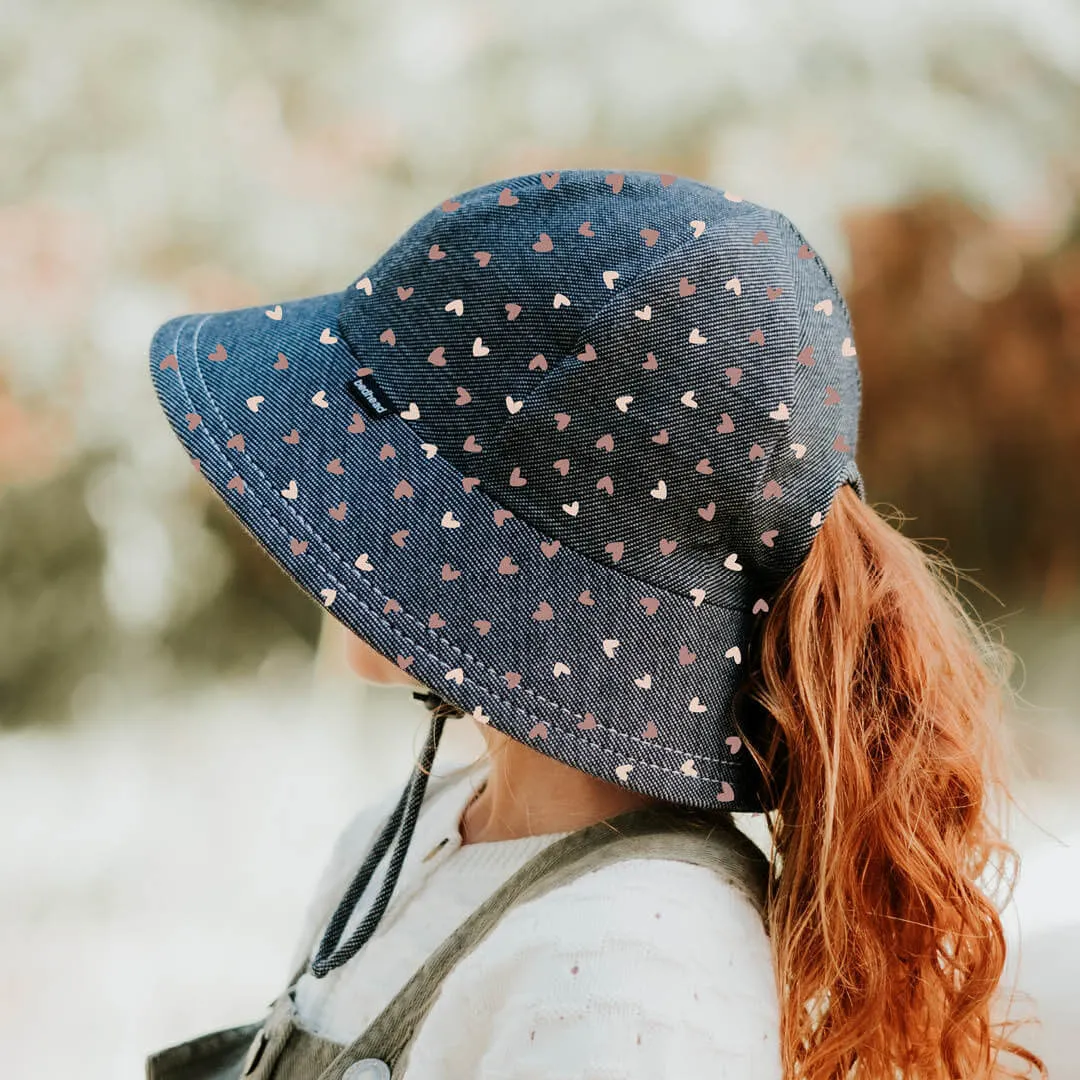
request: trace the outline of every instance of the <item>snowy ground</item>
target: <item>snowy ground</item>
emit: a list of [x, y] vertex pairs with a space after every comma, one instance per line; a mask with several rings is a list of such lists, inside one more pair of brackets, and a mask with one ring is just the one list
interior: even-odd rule
[[[0, 738], [0, 957], [0, 1043], [4, 1080], [110, 1080], [141, 1075], [146, 1052], [209, 1029], [258, 1017], [284, 977], [304, 905], [338, 830], [362, 803], [399, 786], [423, 737], [425, 714], [406, 692], [367, 690], [327, 683], [315, 697], [297, 673], [282, 681], [265, 675], [248, 683], [210, 688], [187, 699], [132, 705], [105, 697], [73, 730], [33, 731]], [[1020, 988], [1038, 994], [1045, 1030], [1024, 1036], [1051, 1057], [1054, 1080], [1080, 1075], [1063, 1050], [1077, 1015], [1071, 992], [1080, 980], [1080, 796], [1061, 783], [1030, 786], [1018, 794], [1031, 820], [1018, 820], [1017, 837], [1027, 855], [1016, 902], [1025, 919]], [[444, 764], [470, 758], [479, 745], [466, 723], [449, 726], [439, 760]]]

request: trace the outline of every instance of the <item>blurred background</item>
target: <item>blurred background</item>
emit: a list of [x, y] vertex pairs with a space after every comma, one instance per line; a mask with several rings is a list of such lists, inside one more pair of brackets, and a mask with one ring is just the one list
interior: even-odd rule
[[[858, 456], [872, 503], [904, 513], [903, 531], [945, 551], [962, 571], [964, 594], [1017, 656], [1012, 837], [1025, 859], [1006, 917], [1017, 1015], [1042, 1017], [1019, 1036], [1045, 1056], [1054, 1077], [1080, 1077], [1068, 1040], [1080, 1018], [1080, 786], [1080, 5], [1074, 0], [894, 0], [582, 2], [306, 0], [5, 0], [0, 5], [0, 876], [0, 1051], [4, 1078], [141, 1076], [145, 1053], [199, 1032], [256, 1018], [281, 986], [310, 892], [341, 826], [364, 804], [400, 786], [424, 737], [424, 711], [405, 690], [366, 689], [343, 670], [341, 631], [261, 554], [193, 471], [153, 401], [146, 354], [153, 330], [172, 315], [283, 300], [342, 289], [416, 218], [452, 193], [522, 171], [591, 166], [687, 174], [787, 212], [840, 278], [853, 310], [865, 395]], [[476, 733], [451, 725], [435, 772], [476, 754]]]

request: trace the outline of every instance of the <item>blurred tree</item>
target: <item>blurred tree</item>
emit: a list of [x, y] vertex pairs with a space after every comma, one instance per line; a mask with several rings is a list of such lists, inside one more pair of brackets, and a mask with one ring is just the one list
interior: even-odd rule
[[301, 649], [315, 650], [322, 620], [320, 607], [270, 558], [216, 496], [207, 490], [201, 501], [205, 524], [227, 548], [232, 568], [222, 591], [182, 620], [169, 624], [161, 642], [177, 659], [185, 672], [205, 672], [216, 677], [252, 670], [274, 646], [290, 642]]
[[846, 221], [853, 259], [847, 294], [853, 314], [863, 376], [864, 408], [857, 454], [867, 474], [871, 501], [889, 501], [917, 519], [905, 532], [949, 537], [948, 553], [1009, 605], [1031, 603], [1048, 612], [1076, 605], [1080, 583], [1080, 249], [1076, 231], [1052, 252], [1026, 252], [1016, 231], [986, 218], [956, 199], [940, 195], [889, 210], [848, 214]]
[[[338, 289], [412, 221], [453, 192], [518, 171], [587, 165], [669, 170], [719, 185], [790, 214], [844, 282], [854, 313], [867, 398], [859, 454], [873, 497], [916, 516], [905, 531], [949, 537], [948, 552], [1008, 603], [1067, 608], [1080, 594], [1077, 548], [1077, 344], [1080, 340], [1080, 244], [1059, 241], [1080, 177], [1079, 7], [1069, 0], [1024, 5], [869, 3], [846, 0], [742, 6], [668, 0], [659, 19], [654, 4], [392, 4], [355, 0], [138, 4], [130, 0], [22, 2], [0, 7], [0, 359], [0, 482], [24, 485], [0, 496], [0, 552], [8, 556], [0, 589], [0, 724], [22, 714], [52, 716], [84, 672], [115, 668], [157, 674], [243, 670], [281, 643], [310, 643], [319, 613], [191, 478], [149, 390], [144, 355], [151, 331], [173, 313], [217, 310]], [[71, 422], [44, 433], [35, 401], [63, 398]], [[94, 478], [90, 459], [109, 462], [96, 514], [87, 518], [82, 495]], [[853, 262], [840, 225], [843, 208], [872, 207], [847, 222]], [[948, 194], [891, 209], [898, 201], [930, 190]], [[208, 549], [232, 569], [209, 571]], [[159, 565], [148, 552], [155, 543], [170, 556]], [[1026, 220], [1024, 236], [999, 222]], [[688, 47], [711, 62], [687, 64]], [[62, 443], [70, 431], [81, 461]]]
[[100, 673], [121, 681], [145, 670], [146, 663], [159, 661], [160, 677], [215, 678], [252, 670], [275, 648], [290, 645], [301, 651], [314, 651], [320, 624], [320, 610], [261, 549], [211, 492], [200, 489], [193, 509], [225, 548], [231, 566], [222, 587], [155, 634], [124, 627], [112, 614], [103, 585], [107, 543], [87, 507], [87, 490], [99, 474], [111, 464], [111, 454], [102, 450], [76, 458], [47, 479], [0, 486], [0, 663], [0, 727], [14, 728], [32, 722], [61, 723], [70, 717], [71, 695], [86, 677]]
[[116, 632], [102, 590], [104, 543], [86, 507], [84, 487], [105, 454], [87, 455], [68, 468], [35, 485], [19, 484], [0, 489], [0, 617], [0, 726], [17, 726], [32, 720], [55, 719], [66, 715], [69, 695], [77, 681], [103, 664]]

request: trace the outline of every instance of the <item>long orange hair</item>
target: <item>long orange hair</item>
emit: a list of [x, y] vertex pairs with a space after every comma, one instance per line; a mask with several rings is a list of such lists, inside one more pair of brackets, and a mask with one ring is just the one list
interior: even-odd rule
[[[758, 636], [737, 703], [744, 743], [762, 769], [773, 810], [767, 816], [773, 866], [767, 909], [780, 1007], [780, 1041], [784, 1075], [791, 1080], [996, 1080], [1047, 1073], [1043, 1060], [1008, 1037], [1015, 1024], [995, 1015], [1007, 948], [998, 910], [979, 882], [996, 865], [1012, 890], [1020, 859], [993, 819], [991, 795], [1008, 795], [1004, 764], [1010, 748], [1003, 712], [1014, 655], [994, 641], [949, 582], [950, 561], [906, 537], [846, 485], [837, 492], [806, 560], [776, 594]], [[1024, 1072], [1009, 1071], [998, 1062], [1002, 1053], [1012, 1053], [1029, 1065]], [[448, 717], [466, 714], [434, 695], [428, 703]]]
[[[744, 740], [767, 778], [775, 810], [767, 816], [773, 863], [768, 910], [781, 1013], [780, 1043], [785, 1076], [801, 1080], [997, 1078], [1048, 1074], [1041, 1058], [1010, 1040], [1013, 1024], [996, 1017], [1007, 948], [998, 909], [979, 881], [991, 866], [1011, 867], [1009, 895], [1020, 859], [992, 819], [990, 795], [1003, 791], [1008, 743], [1003, 707], [1014, 656], [993, 640], [949, 582], [950, 561], [905, 536], [847, 486], [838, 491], [805, 562], [781, 587], [759, 627], [754, 664], [740, 693], [740, 704], [757, 718]], [[1003, 1051], [1026, 1061], [1024, 1073], [1008, 1071], [998, 1062]]]

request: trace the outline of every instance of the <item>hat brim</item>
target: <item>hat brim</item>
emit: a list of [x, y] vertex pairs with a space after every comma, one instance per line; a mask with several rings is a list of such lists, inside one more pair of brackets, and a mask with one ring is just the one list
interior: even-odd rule
[[[603, 780], [680, 804], [740, 811], [761, 809], [760, 777], [747, 749], [732, 734], [732, 699], [751, 640], [754, 613], [666, 592], [558, 544], [503, 508], [461, 474], [397, 411], [375, 419], [364, 416], [346, 387], [359, 364], [337, 328], [342, 292], [264, 306], [177, 317], [160, 326], [151, 345], [150, 363], [155, 390], [174, 430], [203, 475], [253, 536], [307, 592], [352, 631], [440, 695], [522, 743]], [[653, 657], [648, 670], [631, 670], [621, 661], [619, 643], [633, 641], [635, 655]]]

